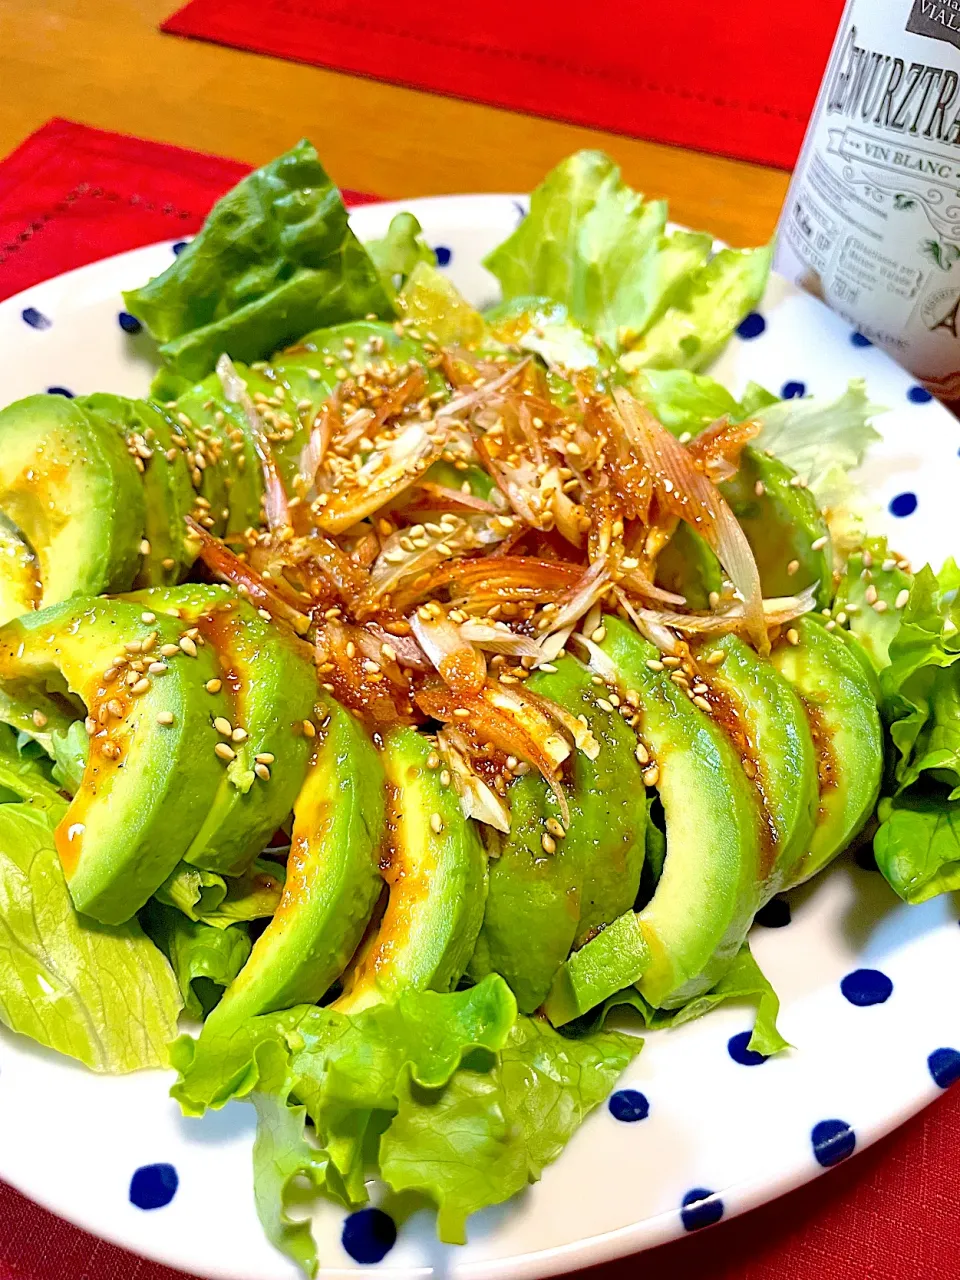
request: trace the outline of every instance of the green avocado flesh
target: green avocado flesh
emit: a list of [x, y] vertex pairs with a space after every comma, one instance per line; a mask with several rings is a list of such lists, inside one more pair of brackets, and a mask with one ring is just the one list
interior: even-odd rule
[[[133, 657], [126, 646], [147, 641], [152, 657], [166, 644], [179, 645], [183, 626], [165, 617], [145, 624], [140, 607], [117, 600], [79, 599], [25, 615], [0, 628], [0, 693], [26, 717], [36, 708], [63, 724], [87, 714], [92, 731], [82, 783], [56, 833], [57, 848], [76, 909], [106, 924], [127, 921], [161, 885], [186, 852], [204, 820], [226, 767], [214, 750], [219, 739], [212, 718], [231, 714], [227, 693], [209, 694], [204, 684], [219, 674], [216, 657], [208, 647], [162, 659], [166, 672], [145, 677], [129, 670]], [[133, 693], [127, 674], [148, 680], [145, 691]]]
[[35, 395], [19, 401], [0, 411], [0, 510], [36, 556], [42, 606], [50, 605], [74, 596], [124, 590], [132, 585], [140, 564], [140, 543], [145, 521], [145, 503], [138, 471], [119, 433], [75, 402], [59, 395]]
[[15, 528], [0, 513], [0, 625], [24, 613], [40, 608], [41, 587], [37, 557]]
[[[230, 703], [229, 724], [247, 735], [239, 742], [229, 739], [235, 757], [225, 766], [203, 822], [184, 855], [185, 860], [203, 869], [234, 877], [244, 872], [290, 812], [304, 779], [311, 748], [302, 726], [311, 719], [318, 691], [315, 665], [309, 650], [281, 627], [265, 621], [249, 603], [227, 587], [189, 583], [181, 587], [140, 592], [126, 597], [144, 611], [177, 616], [185, 627], [196, 628], [216, 657], [224, 689]], [[259, 778], [254, 769], [259, 755], [273, 755], [268, 778]]]
[[[658, 770], [656, 784], [666, 819], [667, 849], [663, 870], [650, 902], [637, 914], [638, 944], [607, 972], [607, 995], [633, 982], [654, 1007], [675, 1008], [711, 988], [740, 948], [759, 903], [762, 852], [758, 798], [725, 731], [713, 717], [694, 705], [666, 670], [651, 670], [647, 663], [659, 660], [657, 650], [620, 619], [606, 618], [606, 636], [601, 647], [617, 671], [622, 689], [635, 696], [640, 719], [638, 731]], [[645, 947], [649, 957], [638, 979], [637, 962]], [[584, 947], [604, 950], [602, 935]], [[546, 1005], [557, 1013], [558, 997]], [[589, 966], [589, 956], [579, 962]]]
[[[560, 822], [560, 810], [551, 789], [539, 775], [531, 772], [513, 783], [508, 794], [512, 827], [497, 857], [491, 861], [484, 922], [470, 972], [475, 979], [495, 970], [508, 980], [524, 1013], [537, 1009], [547, 994], [556, 973], [573, 945], [631, 908], [636, 897], [644, 859], [646, 810], [641, 773], [635, 755], [636, 739], [617, 712], [597, 704], [604, 691], [593, 684], [590, 672], [572, 656], [558, 660], [556, 673], [538, 673], [527, 682], [528, 690], [551, 699], [575, 716], [584, 715], [601, 750], [594, 761], [578, 750], [572, 754], [564, 784], [571, 814], [565, 838], [552, 837], [545, 822]], [[545, 836], [553, 840], [555, 851], [547, 854], [542, 844]]]
[[816, 874], [852, 841], [872, 812], [879, 792], [883, 762], [883, 737], [874, 691], [861, 658], [853, 651], [857, 641], [840, 637], [809, 616], [795, 622], [799, 644], [781, 643], [771, 654], [772, 664], [797, 691], [807, 710], [816, 747], [819, 778], [819, 801], [815, 827], [805, 856], [801, 858], [787, 878], [785, 888], [799, 884]]
[[[748, 776], [752, 776], [761, 807], [763, 855], [761, 905], [788, 880], [798, 861], [807, 853], [815, 825], [819, 796], [816, 752], [805, 708], [799, 696], [771, 663], [760, 659], [751, 647], [732, 634], [708, 641], [694, 648], [693, 657], [710, 687], [709, 700], [717, 701], [720, 717], [741, 757]], [[712, 665], [710, 657], [722, 654], [722, 661]], [[731, 717], [722, 716], [727, 706], [734, 712]]]
[[737, 474], [719, 487], [744, 532], [756, 559], [764, 597], [791, 596], [816, 583], [818, 604], [829, 604], [833, 586], [828, 528], [811, 491], [794, 483], [796, 473], [776, 458], [747, 447], [742, 452]]
[[142, 533], [146, 543], [136, 585], [149, 587], [176, 583], [184, 577], [196, 558], [197, 544], [189, 538], [185, 518], [194, 511], [196, 497], [183, 452], [174, 445], [175, 428], [168, 417], [154, 404], [98, 392], [75, 402], [114, 428], [143, 469], [141, 475], [145, 507], [145, 515]]
[[330, 699], [323, 703], [324, 718], [308, 775], [297, 800], [283, 896], [272, 921], [254, 945], [248, 961], [208, 1019], [218, 1029], [237, 1024], [254, 1015], [319, 1000], [343, 970], [356, 949], [381, 891], [379, 860], [385, 837], [385, 778], [380, 757], [358, 720]]
[[332, 1007], [351, 1014], [407, 990], [451, 991], [464, 972], [474, 949], [483, 918], [487, 884], [486, 856], [475, 824], [463, 816], [456, 790], [442, 781], [442, 769], [429, 767], [435, 748], [430, 738], [407, 726], [390, 730], [384, 742], [382, 760], [388, 784], [388, 847], [383, 857], [382, 874], [389, 887], [389, 899], [379, 927], [344, 978], [345, 992]]

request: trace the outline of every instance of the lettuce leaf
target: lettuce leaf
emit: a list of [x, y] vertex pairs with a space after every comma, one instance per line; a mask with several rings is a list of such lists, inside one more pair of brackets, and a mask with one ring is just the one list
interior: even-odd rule
[[376, 313], [384, 317], [394, 314], [375, 264], [349, 228], [347, 212], [338, 191], [321, 166], [314, 147], [304, 139], [292, 149], [249, 175], [217, 202], [201, 230], [162, 275], [123, 295], [128, 309], [140, 319], [158, 342], [163, 363], [175, 373], [197, 382], [212, 370], [221, 352], [246, 362], [262, 358], [312, 329]]
[[430, 1090], [419, 1086], [407, 1076], [402, 1080], [398, 1113], [380, 1140], [380, 1174], [393, 1191], [415, 1190], [427, 1195], [438, 1207], [438, 1236], [447, 1243], [464, 1243], [466, 1218], [474, 1211], [504, 1201], [540, 1176], [544, 1167], [556, 1159], [588, 1113], [602, 1101], [643, 1044], [636, 1036], [602, 1031], [579, 1041], [565, 1038], [542, 1019], [520, 1017], [498, 1056], [472, 1054], [444, 1088]]
[[604, 1026], [610, 1013], [619, 1007], [630, 1007], [638, 1013], [647, 1029], [654, 1030], [678, 1026], [697, 1019], [723, 1003], [730, 1001], [743, 1001], [755, 1004], [757, 1010], [749, 1048], [768, 1057], [790, 1046], [776, 1027], [780, 1005], [778, 996], [753, 957], [748, 943], [744, 943], [723, 978], [708, 992], [676, 1010], [655, 1009], [633, 986], [613, 995], [596, 1009], [570, 1023], [564, 1028], [565, 1034], [576, 1036], [593, 1033]]
[[678, 437], [687, 434], [694, 436], [718, 419], [725, 416], [737, 421], [746, 416], [741, 405], [726, 388], [709, 376], [695, 374], [685, 369], [643, 369], [631, 380], [630, 388], [635, 397], [645, 404], [663, 425]]
[[140, 922], [146, 933], [167, 957], [174, 971], [183, 999], [185, 1013], [199, 1020], [205, 1017], [219, 1000], [223, 990], [237, 975], [249, 956], [252, 944], [249, 936], [242, 924], [220, 929], [189, 919], [176, 909], [152, 900], [140, 913]]
[[116, 928], [81, 919], [73, 909], [54, 844], [54, 817], [21, 804], [0, 804], [0, 1020], [12, 1030], [87, 1064], [94, 1071], [119, 1073], [168, 1064], [168, 1044], [175, 1034], [182, 999], [171, 966], [134, 920]]
[[757, 450], [767, 449], [802, 477], [825, 513], [834, 548], [842, 554], [857, 547], [863, 541], [865, 518], [872, 510], [850, 473], [861, 464], [869, 445], [880, 438], [871, 421], [882, 410], [868, 401], [863, 380], [851, 380], [846, 391], [834, 402], [805, 398], [778, 401], [751, 415], [762, 425], [761, 435], [752, 443]]
[[51, 778], [49, 763], [43, 755], [35, 754], [37, 748], [28, 740], [19, 743], [17, 733], [8, 725], [0, 723], [0, 801], [19, 800], [24, 804], [39, 811], [50, 812], [58, 819], [66, 805], [65, 797]]
[[878, 809], [879, 825], [873, 842], [877, 865], [897, 894], [907, 902], [919, 903], [935, 895], [960, 888], [960, 669], [960, 612], [957, 601], [960, 571], [951, 559], [936, 576], [928, 565], [916, 574], [908, 602], [899, 615], [899, 625], [887, 648], [888, 663], [880, 672], [884, 716], [894, 750], [892, 775]]
[[422, 229], [416, 217], [411, 213], [405, 211], [398, 214], [392, 219], [385, 236], [378, 240], [365, 242], [364, 247], [375, 265], [386, 293], [392, 299], [403, 286], [417, 265], [422, 262], [430, 266], [436, 266], [436, 256], [423, 239]]
[[751, 250], [722, 249], [703, 266], [681, 281], [672, 303], [652, 326], [639, 332], [620, 361], [621, 367], [629, 374], [645, 368], [703, 370], [719, 354], [742, 319], [758, 304], [764, 293], [772, 261], [772, 244]]
[[245, 874], [237, 877], [223, 877], [217, 873], [199, 869], [185, 862], [179, 864], [157, 891], [155, 897], [160, 902], [176, 908], [191, 920], [224, 929], [235, 923], [273, 916], [279, 904], [285, 878], [285, 866], [269, 859], [257, 858]]
[[172, 1053], [181, 1075], [172, 1092], [188, 1115], [222, 1105], [231, 1098], [253, 1097], [259, 1117], [255, 1170], [258, 1210], [269, 1237], [312, 1275], [318, 1265], [310, 1233], [292, 1221], [288, 1213], [298, 1173], [317, 1190], [349, 1205], [365, 1202], [367, 1163], [378, 1164], [380, 1176], [395, 1190], [416, 1189], [430, 1196], [438, 1206], [441, 1238], [462, 1239], [466, 1217], [476, 1209], [507, 1199], [555, 1159], [589, 1110], [601, 1102], [643, 1042], [634, 1037], [611, 1032], [570, 1042], [539, 1019], [517, 1018], [516, 1002], [502, 978], [491, 974], [476, 986], [453, 994], [405, 993], [394, 1003], [377, 1005], [351, 1016], [311, 1005], [253, 1019], [225, 1036], [209, 1023], [196, 1041], [181, 1036]]
[[619, 169], [606, 154], [582, 150], [559, 164], [532, 194], [529, 214], [510, 237], [485, 258], [485, 265], [500, 282], [504, 299], [530, 295], [546, 296], [567, 306], [570, 316], [616, 351], [629, 350], [625, 366], [631, 372], [643, 367], [700, 369], [719, 352], [740, 320], [762, 296], [770, 266], [770, 247], [752, 251], [722, 250], [711, 259], [712, 239], [708, 234], [666, 231], [667, 209], [664, 201], [647, 201], [622, 181]]

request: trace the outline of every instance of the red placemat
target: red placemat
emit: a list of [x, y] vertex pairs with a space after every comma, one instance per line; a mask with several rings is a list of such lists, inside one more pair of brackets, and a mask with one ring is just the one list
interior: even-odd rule
[[[638, 1269], [683, 1280], [958, 1280], [960, 1276], [960, 1089], [955, 1091], [881, 1143], [796, 1192], [739, 1219], [636, 1258], [610, 1264], [591, 1273], [593, 1280], [632, 1280]], [[61, 271], [122, 250], [197, 230], [210, 203], [247, 170], [239, 163], [53, 120], [0, 165], [0, 298]], [[140, 1259], [77, 1230], [0, 1183], [0, 1280], [176, 1280], [181, 1274]]]
[[446, 0], [367, 0], [359, 7], [354, 0], [193, 0], [163, 24], [162, 30], [544, 116], [787, 168], [795, 161], [843, 7], [843, 0], [817, 0], [813, 3], [772, 3], [768, 0], [717, 0], [686, 6], [650, 0], [625, 0], [592, 7], [552, 0], [484, 0], [483, 4], [450, 3]]
[[[248, 172], [250, 167], [240, 162], [54, 119], [37, 131], [0, 164], [0, 300], [38, 282], [100, 258], [158, 241], [196, 233], [213, 202]], [[373, 198], [345, 191], [346, 202], [356, 204]]]

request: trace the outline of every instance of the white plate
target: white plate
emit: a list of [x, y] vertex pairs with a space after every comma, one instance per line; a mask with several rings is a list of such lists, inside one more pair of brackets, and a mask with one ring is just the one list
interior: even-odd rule
[[[728, 1042], [751, 1025], [751, 1010], [730, 1006], [675, 1032], [655, 1034], [618, 1086], [644, 1095], [649, 1114], [627, 1123], [603, 1106], [583, 1127], [558, 1163], [520, 1198], [472, 1219], [468, 1247], [440, 1247], [426, 1211], [400, 1222], [398, 1241], [379, 1266], [393, 1275], [543, 1276], [619, 1256], [677, 1237], [699, 1220], [731, 1217], [819, 1174], [822, 1160], [865, 1147], [925, 1105], [958, 1069], [960, 1045], [960, 1012], [955, 989], [960, 942], [954, 903], [946, 897], [912, 909], [900, 904], [879, 876], [843, 859], [828, 874], [791, 896], [792, 924], [782, 929], [755, 927], [750, 941], [783, 1000], [780, 1028], [795, 1048], [758, 1066], [738, 1063]], [[266, 1243], [254, 1212], [251, 1169], [252, 1108], [237, 1103], [200, 1121], [180, 1119], [162, 1072], [104, 1080], [4, 1032], [0, 1039], [0, 1176], [56, 1212], [97, 1234], [183, 1270], [235, 1280], [291, 1280], [296, 1270]], [[890, 408], [878, 424], [884, 436], [864, 470], [879, 507], [878, 524], [916, 564], [960, 550], [960, 425], [935, 402], [925, 402], [910, 378], [878, 351], [858, 345], [846, 324], [778, 278], [771, 283], [750, 338], [735, 337], [714, 371], [737, 393], [751, 377], [775, 391], [793, 382], [818, 395], [836, 396], [851, 377], [865, 376], [872, 399]], [[164, 244], [125, 254], [54, 279], [0, 304], [0, 403], [53, 387], [140, 394], [151, 375], [150, 344], [122, 327], [120, 292], [167, 267], [173, 246]], [[518, 198], [482, 195], [409, 202], [455, 282], [478, 304], [494, 299], [495, 285], [479, 259], [514, 227], [524, 208]], [[145, 1211], [130, 1200], [134, 1171], [153, 1164], [173, 1167], [178, 1185], [168, 1204]], [[343, 1211], [324, 1207], [315, 1221], [322, 1262], [333, 1270], [355, 1269], [341, 1242]], [[383, 204], [355, 211], [352, 223], [363, 238], [381, 233], [398, 207]], [[863, 1006], [845, 997], [840, 980], [863, 969], [872, 973], [844, 985], [867, 999], [893, 987], [887, 1000]], [[685, 1198], [696, 1190], [715, 1193], [692, 1217], [680, 1213]], [[138, 1179], [149, 1190], [173, 1185], [168, 1173]], [[383, 1188], [374, 1187], [373, 1202], [383, 1204]]]

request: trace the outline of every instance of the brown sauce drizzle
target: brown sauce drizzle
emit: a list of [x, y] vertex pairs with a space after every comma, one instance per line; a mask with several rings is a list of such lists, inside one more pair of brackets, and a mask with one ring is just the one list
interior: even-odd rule
[[696, 673], [708, 687], [703, 696], [710, 705], [712, 717], [727, 737], [739, 757], [746, 776], [758, 797], [759, 805], [758, 831], [760, 846], [760, 871], [763, 878], [769, 875], [775, 865], [780, 845], [779, 836], [764, 784], [764, 775], [756, 745], [750, 737], [738, 706], [731, 696], [710, 681], [716, 678], [716, 670], [707, 666], [705, 672], [698, 668]]
[[807, 717], [813, 740], [816, 754], [819, 798], [818, 819], [822, 820], [825, 816], [822, 802], [828, 792], [837, 788], [839, 784], [837, 776], [835, 755], [833, 751], [832, 740], [822, 709], [813, 702], [800, 696]]

